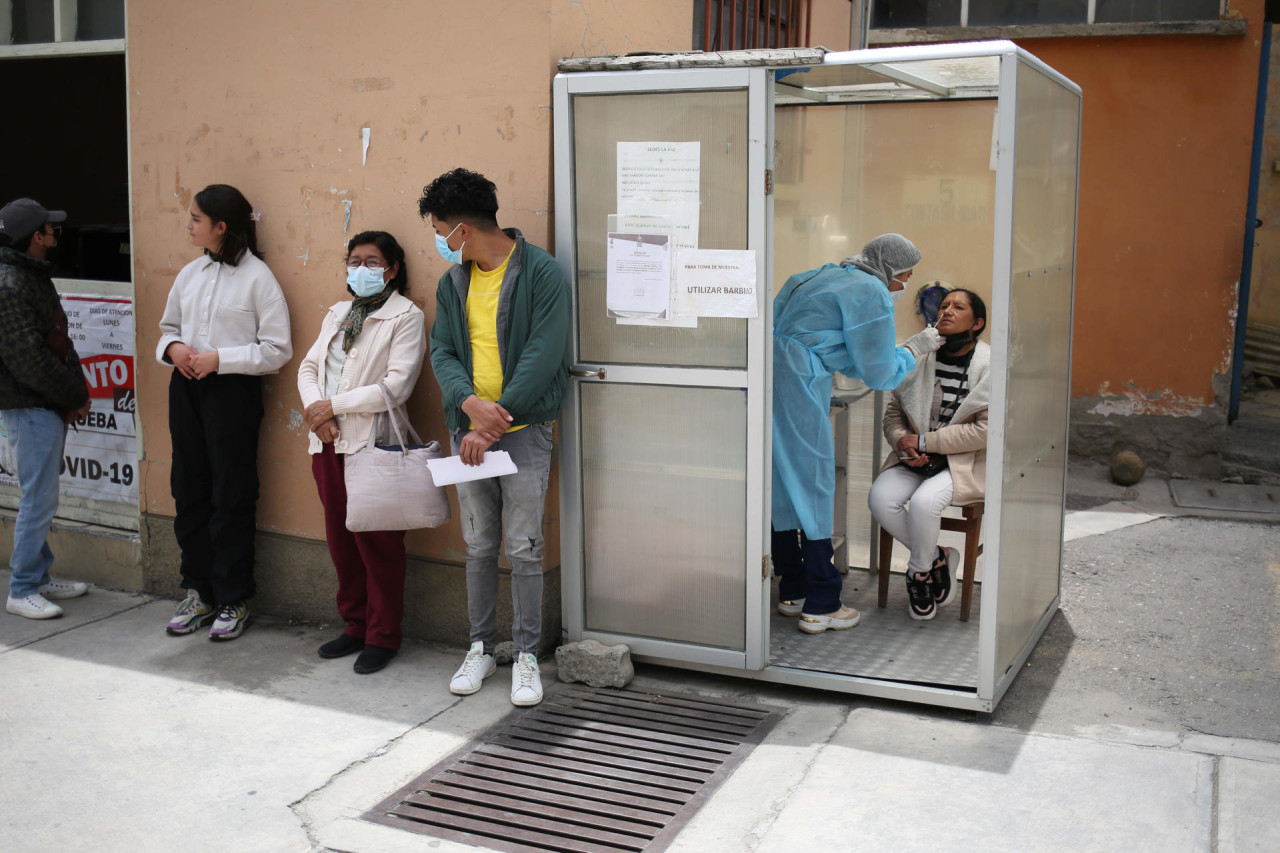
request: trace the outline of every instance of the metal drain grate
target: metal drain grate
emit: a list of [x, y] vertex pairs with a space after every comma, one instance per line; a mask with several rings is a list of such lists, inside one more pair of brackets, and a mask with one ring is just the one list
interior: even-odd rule
[[774, 725], [780, 713], [764, 707], [717, 702], [696, 697], [623, 691], [569, 688], [549, 692], [542, 705], [512, 714], [363, 815], [362, 819], [426, 835], [513, 853], [640, 851], [655, 853], [666, 848], [682, 826]]

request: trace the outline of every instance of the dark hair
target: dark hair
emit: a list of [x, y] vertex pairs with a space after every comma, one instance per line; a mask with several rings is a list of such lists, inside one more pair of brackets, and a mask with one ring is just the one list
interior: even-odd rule
[[242, 260], [246, 250], [261, 260], [264, 255], [258, 250], [256, 238], [256, 224], [252, 217], [252, 205], [235, 187], [223, 184], [212, 184], [195, 194], [194, 201], [198, 208], [213, 222], [224, 222], [226, 227], [221, 244], [216, 252], [206, 252], [216, 261], [234, 266]]
[[405, 252], [396, 239], [389, 232], [369, 230], [359, 233], [349, 240], [347, 246], [348, 257], [355, 246], [371, 244], [376, 246], [390, 266], [399, 263], [399, 268], [397, 273], [388, 284], [402, 294], [407, 293], [408, 285]]
[[46, 223], [41, 223], [35, 230], [28, 235], [14, 239], [10, 234], [0, 234], [0, 247], [13, 249], [24, 253], [28, 252], [36, 234], [42, 232]]
[[429, 215], [437, 219], [452, 221], [465, 220], [470, 224], [486, 228], [496, 228], [498, 204], [496, 194], [496, 185], [480, 174], [460, 167], [441, 175], [425, 187], [418, 204], [419, 214], [424, 219]]
[[974, 316], [975, 324], [980, 318], [983, 322], [982, 327], [976, 331], [971, 332], [975, 341], [987, 327], [987, 309], [984, 301], [979, 295], [970, 290], [962, 288], [954, 288], [946, 296], [950, 296], [957, 293], [962, 293], [967, 296], [970, 308]]

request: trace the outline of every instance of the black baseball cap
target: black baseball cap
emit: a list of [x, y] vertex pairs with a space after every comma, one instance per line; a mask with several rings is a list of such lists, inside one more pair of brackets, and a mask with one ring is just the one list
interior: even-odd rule
[[22, 198], [11, 202], [0, 208], [0, 233], [8, 236], [14, 240], [20, 240], [32, 234], [46, 223], [60, 223], [67, 219], [66, 211], [59, 210], [48, 210], [37, 202], [29, 198]]

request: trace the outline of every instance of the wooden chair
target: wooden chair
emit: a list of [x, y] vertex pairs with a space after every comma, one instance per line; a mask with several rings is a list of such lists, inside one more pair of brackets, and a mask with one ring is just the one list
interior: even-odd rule
[[[969, 621], [977, 557], [983, 553], [980, 537], [985, 503], [979, 502], [962, 507], [963, 518], [958, 519], [944, 516], [941, 521], [941, 530], [964, 533], [963, 570], [964, 574], [962, 591], [960, 621]], [[888, 592], [892, 551], [895, 539], [881, 527], [879, 545], [879, 575], [878, 604], [880, 608], [886, 607]]]

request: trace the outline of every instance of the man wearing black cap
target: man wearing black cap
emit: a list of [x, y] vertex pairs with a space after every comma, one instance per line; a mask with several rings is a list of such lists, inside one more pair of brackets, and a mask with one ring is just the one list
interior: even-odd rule
[[16, 459], [21, 493], [15, 526], [7, 612], [29, 618], [46, 619], [62, 615], [62, 608], [48, 599], [72, 598], [87, 593], [87, 584], [52, 580], [48, 574], [54, 558], [46, 540], [58, 502], [60, 469], [68, 423], [87, 414], [91, 404], [78, 356], [67, 333], [67, 321], [50, 275], [49, 250], [57, 244], [57, 224], [66, 220], [65, 211], [50, 211], [26, 197], [0, 208], [0, 418]]

